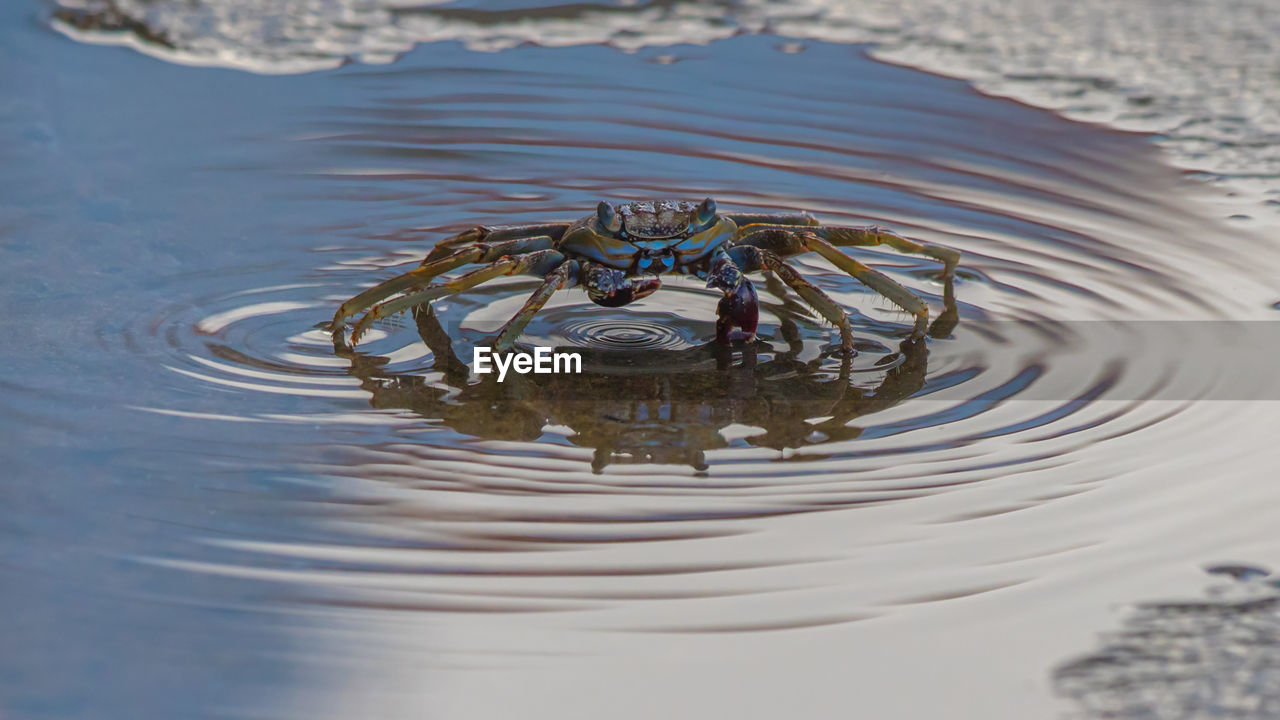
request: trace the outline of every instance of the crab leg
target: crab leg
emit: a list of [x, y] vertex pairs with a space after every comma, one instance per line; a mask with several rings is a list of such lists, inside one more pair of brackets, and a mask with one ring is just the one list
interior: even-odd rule
[[740, 245], [730, 249], [729, 254], [745, 273], [760, 270], [769, 270], [784, 282], [829, 322], [835, 325], [840, 331], [842, 349], [846, 353], [851, 353], [853, 349], [853, 339], [851, 326], [846, 311], [828, 295], [803, 277], [775, 253], [749, 245]]
[[924, 243], [909, 239], [883, 227], [876, 226], [858, 227], [836, 226], [814, 226], [797, 229], [794, 225], [786, 223], [771, 223], [767, 224], [750, 224], [739, 229], [743, 237], [763, 231], [774, 230], [792, 231], [817, 236], [836, 246], [871, 246], [886, 245], [898, 252], [923, 255], [944, 263], [944, 277], [952, 276], [961, 256], [960, 252], [954, 249], [930, 243]]
[[821, 255], [842, 270], [885, 297], [898, 306], [915, 316], [915, 322], [912, 333], [914, 337], [923, 336], [928, 326], [928, 308], [924, 301], [902, 285], [882, 273], [867, 266], [850, 257], [820, 237], [809, 237], [804, 239], [807, 246]]
[[555, 241], [551, 237], [543, 235], [524, 238], [518, 238], [492, 244], [479, 242], [432, 261], [423, 263], [418, 268], [389, 279], [362, 292], [343, 303], [336, 312], [330, 327], [336, 337], [342, 333], [346, 319], [401, 291], [428, 283], [432, 278], [466, 264], [482, 262], [492, 262], [503, 257], [524, 253], [551, 249]]
[[533, 317], [545, 304], [556, 291], [577, 284], [579, 265], [576, 260], [569, 260], [560, 264], [547, 275], [542, 284], [529, 298], [521, 309], [502, 328], [492, 344], [493, 351], [504, 352], [510, 349]]
[[912, 336], [923, 336], [928, 326], [928, 307], [922, 300], [909, 290], [889, 277], [853, 259], [813, 232], [825, 228], [805, 228], [794, 230], [778, 227], [765, 227], [741, 238], [733, 248], [754, 247], [771, 251], [779, 255], [794, 255], [809, 250], [817, 252], [836, 266], [916, 317]]
[[813, 318], [815, 311], [813, 307], [795, 299], [788, 293], [787, 288], [774, 272], [765, 271], [764, 276], [766, 290], [776, 297], [780, 303], [774, 307], [774, 313], [778, 317], [780, 324], [779, 328], [783, 337], [792, 348], [793, 352], [799, 352], [800, 339], [795, 318]]
[[[437, 243], [423, 260], [423, 265], [443, 258], [458, 250], [477, 243], [492, 245], [514, 240], [543, 236], [558, 240], [569, 226], [568, 222], [493, 227], [485, 226], [476, 226]], [[544, 248], [530, 248], [535, 250]]]
[[370, 308], [353, 329], [351, 341], [354, 345], [374, 321], [413, 307], [425, 304], [444, 296], [458, 293], [503, 275], [530, 274], [543, 275], [564, 261], [564, 256], [557, 251], [548, 249], [523, 255], [501, 258], [485, 266], [446, 282], [432, 284], [394, 299], [377, 304]]
[[753, 229], [761, 226], [748, 226], [749, 232], [732, 241], [730, 247], [753, 246], [763, 250], [768, 250], [780, 256], [785, 257], [801, 254], [809, 251], [800, 232], [807, 229], [772, 227], [761, 229]]
[[[772, 251], [776, 255], [784, 257], [809, 252], [796, 232], [775, 229], [758, 231], [742, 241], [742, 246], [750, 245], [760, 249]], [[766, 288], [783, 302], [783, 306], [794, 312], [796, 307], [805, 308], [804, 304], [798, 303], [788, 298], [786, 288], [774, 273], [765, 268]], [[814, 310], [813, 306], [809, 305], [808, 310]], [[807, 311], [805, 314], [812, 317]], [[783, 329], [788, 329], [784, 324]]]
[[782, 225], [791, 227], [798, 226], [815, 226], [819, 224], [815, 217], [807, 213], [792, 214], [780, 213], [726, 213], [721, 215], [730, 219], [741, 228], [747, 225], [761, 224], [768, 225]]

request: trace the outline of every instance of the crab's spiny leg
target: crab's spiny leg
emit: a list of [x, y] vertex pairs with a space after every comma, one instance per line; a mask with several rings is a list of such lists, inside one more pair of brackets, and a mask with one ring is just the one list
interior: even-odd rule
[[816, 236], [805, 236], [804, 241], [807, 246], [841, 269], [916, 317], [912, 336], [923, 336], [928, 326], [928, 305], [908, 289], [887, 276], [853, 259], [825, 240]]
[[[952, 276], [961, 256], [960, 252], [954, 249], [930, 243], [919, 242], [902, 236], [888, 229], [877, 226], [858, 227], [840, 226], [815, 226], [802, 228], [804, 233], [818, 236], [837, 246], [870, 246], [885, 245], [899, 252], [922, 255], [935, 259], [944, 264], [944, 277]], [[741, 228], [742, 235], [751, 234], [768, 229], [798, 230], [783, 223], [776, 224], [754, 224]]]
[[[569, 222], [492, 227], [486, 226], [477, 226], [461, 232], [436, 244], [424, 259], [423, 264], [436, 261], [470, 245], [478, 243], [493, 245], [512, 240], [531, 238], [539, 236], [547, 236], [554, 241], [559, 239], [569, 227]], [[533, 250], [545, 248], [530, 248]]]
[[[786, 287], [776, 274], [766, 268], [763, 272], [765, 285], [765, 289], [775, 297], [779, 302], [774, 311], [780, 320], [784, 321], [794, 327], [794, 318], [799, 317], [813, 319], [815, 311], [812, 307], [791, 296]], [[783, 330], [788, 330], [784, 325]]]
[[343, 332], [345, 320], [380, 301], [410, 287], [427, 283], [434, 277], [466, 264], [475, 263], [483, 254], [483, 247], [472, 246], [430, 263], [422, 265], [413, 270], [391, 278], [360, 293], [340, 305], [331, 324], [331, 331], [337, 334]]
[[541, 285], [529, 298], [521, 309], [502, 328], [492, 344], [493, 351], [504, 352], [510, 349], [533, 317], [545, 304], [556, 291], [576, 285], [578, 281], [579, 263], [575, 260], [569, 260], [562, 263], [548, 274]]
[[438, 298], [463, 291], [500, 276], [530, 273], [542, 275], [564, 260], [564, 255], [554, 250], [544, 250], [523, 255], [504, 257], [476, 270], [442, 283], [432, 284], [394, 299], [373, 306], [357, 324], [353, 330], [351, 340], [354, 345], [374, 321], [416, 306], [428, 303]]
[[753, 246], [764, 250], [768, 250], [780, 256], [785, 257], [801, 254], [809, 251], [802, 238], [794, 229], [785, 229], [774, 226], [761, 229], [754, 229], [762, 226], [747, 226], [741, 235], [731, 242], [731, 247], [744, 246]]
[[755, 224], [794, 226], [815, 226], [819, 224], [815, 217], [807, 213], [792, 214], [778, 213], [723, 213], [722, 217], [727, 217], [740, 227]]
[[[765, 270], [765, 288], [781, 302], [773, 311], [779, 320], [779, 329], [783, 338], [787, 342], [792, 354], [798, 354], [803, 347], [795, 318], [801, 318], [812, 319], [813, 308], [790, 297], [786, 287], [778, 278], [776, 274]], [[728, 251], [733, 255], [733, 248]]]
[[934, 244], [916, 241], [879, 226], [860, 227], [849, 227], [831, 226], [811, 228], [806, 231], [817, 235], [837, 246], [846, 245], [886, 245], [901, 253], [924, 255], [944, 263], [944, 276], [951, 277], [962, 255], [955, 249]]
[[[751, 246], [770, 251], [783, 257], [799, 254], [811, 250], [802, 236], [810, 231], [806, 228], [799, 228], [792, 230], [784, 230], [780, 228], [771, 228], [754, 232], [736, 241], [734, 247]], [[954, 291], [954, 277], [948, 274], [944, 279], [944, 310], [934, 321], [927, 333], [933, 337], [946, 337], [955, 326], [958, 320], [958, 309], [955, 304]]]
[[928, 323], [928, 309], [926, 304], [912, 292], [887, 276], [853, 259], [813, 232], [824, 228], [786, 228], [778, 226], [748, 226], [749, 229], [759, 228], [736, 241], [732, 249], [743, 247], [756, 247], [783, 256], [794, 255], [811, 250], [817, 252], [841, 269], [916, 317], [913, 335], [923, 335]]
[[769, 270], [784, 282], [821, 315], [839, 329], [841, 338], [841, 346], [845, 353], [851, 353], [853, 349], [853, 338], [851, 326], [845, 310], [834, 300], [819, 288], [801, 276], [797, 271], [787, 264], [775, 253], [749, 245], [741, 245], [730, 249], [729, 254], [743, 271]]
[[554, 242], [552, 238], [544, 235], [509, 240], [495, 244], [477, 243], [431, 262], [423, 264], [413, 270], [392, 278], [362, 292], [342, 304], [336, 312], [330, 328], [335, 335], [342, 333], [346, 319], [398, 292], [417, 286], [425, 285], [433, 278], [463, 265], [480, 262], [490, 262], [506, 256], [540, 250], [550, 249]]

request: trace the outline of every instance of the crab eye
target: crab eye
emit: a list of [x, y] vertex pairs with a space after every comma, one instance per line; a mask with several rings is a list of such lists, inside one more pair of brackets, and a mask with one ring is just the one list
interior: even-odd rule
[[696, 211], [696, 216], [699, 224], [704, 225], [708, 224], [716, 217], [717, 211], [716, 203], [712, 198], [708, 197], [699, 205]]
[[610, 232], [615, 233], [621, 229], [621, 220], [612, 206], [608, 202], [601, 201], [597, 207], [597, 215], [599, 223], [603, 228]]

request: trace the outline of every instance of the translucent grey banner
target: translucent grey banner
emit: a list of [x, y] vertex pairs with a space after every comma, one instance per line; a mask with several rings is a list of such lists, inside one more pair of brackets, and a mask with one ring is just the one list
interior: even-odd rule
[[1275, 371], [1280, 354], [1280, 322], [1246, 321], [1124, 321], [1028, 322], [1000, 321], [992, 322], [960, 322], [949, 338], [930, 342], [925, 393], [937, 399], [977, 399], [974, 395], [1001, 400], [1104, 400], [1121, 401], [1144, 400], [1184, 401], [1195, 400], [1280, 400], [1280, 379]]
[[[743, 375], [770, 384], [844, 381], [870, 391], [882, 383], [919, 400], [979, 402], [1034, 401], [1201, 401], [1280, 400], [1280, 321], [974, 321], [961, 321], [946, 336], [911, 342], [893, 326], [854, 329], [861, 352], [845, 364], [831, 341], [814, 328], [805, 329], [803, 340], [786, 341], [776, 327], [761, 326], [762, 340], [727, 348], [708, 341], [713, 334], [709, 322], [669, 329], [673, 337], [687, 340], [663, 346], [663, 340], [636, 329], [633, 348], [613, 337], [608, 348], [559, 336], [550, 327], [547, 336], [526, 335], [522, 349], [542, 346], [583, 355], [583, 374], [596, 376], [703, 375], [702, 383], [714, 382], [717, 375], [737, 383]], [[468, 323], [466, 328], [446, 331], [448, 346], [439, 334], [428, 343], [439, 354], [449, 348], [460, 363], [470, 366], [475, 345], [484, 345], [502, 324]]]

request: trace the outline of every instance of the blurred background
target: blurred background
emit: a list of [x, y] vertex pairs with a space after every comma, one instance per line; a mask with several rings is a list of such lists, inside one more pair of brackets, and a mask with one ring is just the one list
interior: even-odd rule
[[[1280, 716], [1280, 589], [1275, 427], [1280, 198], [1280, 16], [1266, 2], [625, 2], [615, 3], [122, 0], [84, 3], [29, 0], [0, 8], [0, 460], [0, 718], [695, 717], [1263, 718]], [[859, 354], [848, 364], [833, 354], [834, 331], [785, 290], [762, 280], [759, 340], [728, 351], [713, 346], [716, 295], [681, 279], [625, 309], [599, 308], [580, 291], [560, 292], [530, 326], [524, 341], [582, 352], [583, 376], [480, 379], [458, 363], [521, 305], [537, 281], [507, 278], [436, 304], [436, 315], [382, 320], [354, 353], [334, 352], [325, 325], [340, 301], [418, 262], [434, 243], [466, 227], [580, 218], [600, 201], [710, 196], [725, 210], [811, 212], [828, 224], [879, 224], [965, 253], [951, 289], [926, 258], [851, 249], [952, 318], [923, 342], [907, 342], [909, 317], [813, 255], [796, 267], [851, 311]]]

